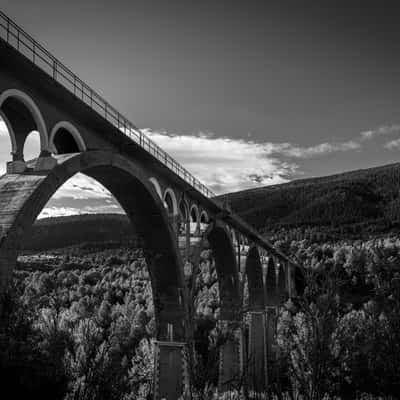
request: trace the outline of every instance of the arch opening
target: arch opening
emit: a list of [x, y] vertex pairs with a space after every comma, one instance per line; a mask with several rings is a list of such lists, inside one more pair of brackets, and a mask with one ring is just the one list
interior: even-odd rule
[[174, 216], [178, 214], [177, 203], [177, 202], [175, 194], [172, 189], [169, 188], [165, 190], [164, 197], [164, 204], [166, 209], [169, 216]]
[[245, 271], [245, 277], [247, 281], [248, 298], [245, 301], [246, 305], [250, 311], [263, 311], [265, 307], [264, 292], [263, 273], [263, 269], [259, 252], [256, 246], [252, 246], [249, 250], [246, 260]]
[[[141, 237], [144, 249], [144, 255], [147, 262], [153, 296], [153, 302], [156, 324], [156, 335], [159, 340], [185, 340], [185, 328], [186, 300], [184, 295], [181, 263], [172, 228], [169, 224], [163, 204], [139, 167], [118, 156], [102, 152], [77, 154], [66, 159], [52, 170], [47, 176], [37, 176], [29, 180], [30, 185], [23, 197], [19, 199], [18, 210], [7, 216], [7, 222], [12, 221], [11, 226], [6, 227], [4, 218], [0, 220], [4, 240], [0, 249], [0, 282], [3, 286], [8, 283], [24, 238], [24, 233], [28, 232], [39, 214], [60, 186], [77, 173], [82, 173], [94, 179], [106, 188], [115, 198], [126, 213], [137, 234]], [[26, 175], [20, 175], [15, 182], [17, 185], [28, 179]], [[126, 187], [135, 188], [127, 192]], [[15, 202], [15, 198], [7, 201]]]
[[0, 112], [0, 176], [5, 172], [6, 162], [10, 161], [10, 156], [12, 153], [12, 144], [10, 138], [10, 130], [8, 125], [5, 121]]
[[62, 121], [57, 123], [52, 130], [50, 137], [50, 146], [53, 152], [57, 154], [66, 154], [82, 152], [86, 151], [86, 146], [84, 141], [81, 135], [77, 129], [70, 123], [66, 121]]
[[0, 95], [0, 106], [1, 116], [7, 125], [11, 139], [13, 160], [18, 161], [24, 161], [24, 148], [25, 142], [29, 134], [33, 131], [38, 131], [40, 139], [40, 153], [44, 156], [49, 155], [47, 129], [43, 118], [39, 109], [31, 98], [23, 92], [16, 90], [7, 90]]
[[28, 160], [32, 160], [37, 158], [39, 157], [41, 152], [40, 149], [40, 137], [38, 132], [36, 131], [31, 131], [27, 136], [24, 144], [23, 153], [23, 158], [28, 161]]
[[209, 222], [209, 218], [207, 213], [206, 211], [202, 211], [200, 218], [200, 223], [204, 225], [208, 223]]
[[191, 207], [190, 214], [190, 221], [193, 223], [197, 223], [199, 219], [199, 214], [198, 209], [196, 205], [192, 205]]
[[239, 276], [234, 249], [229, 233], [222, 224], [217, 223], [206, 232], [205, 236], [209, 244], [215, 264], [215, 267], [218, 279], [219, 296], [220, 304], [220, 320], [235, 321], [240, 317], [241, 300], [239, 280]]
[[80, 150], [78, 145], [72, 134], [67, 130], [61, 127], [56, 133], [53, 140], [54, 147], [56, 154], [78, 153]]
[[181, 222], [186, 222], [188, 218], [188, 215], [187, 206], [184, 200], [181, 200], [179, 204], [179, 214]]

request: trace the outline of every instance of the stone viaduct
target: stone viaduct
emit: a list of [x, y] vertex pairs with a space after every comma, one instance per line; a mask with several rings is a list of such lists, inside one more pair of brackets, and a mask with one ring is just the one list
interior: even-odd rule
[[[7, 173], [0, 178], [0, 289], [6, 291], [25, 234], [48, 201], [61, 185], [77, 173], [83, 173], [97, 180], [113, 194], [123, 208], [142, 239], [152, 285], [157, 328], [155, 363], [154, 399], [177, 399], [190, 384], [190, 361], [193, 354], [193, 338], [195, 327], [195, 315], [191, 288], [199, 270], [200, 254], [204, 248], [211, 248], [217, 273], [220, 299], [220, 325], [233, 329], [234, 335], [221, 347], [219, 361], [219, 387], [222, 392], [229, 389], [229, 382], [240, 377], [245, 369], [249, 371], [249, 387], [252, 392], [265, 392], [273, 369], [273, 345], [277, 311], [280, 304], [295, 294], [295, 276], [298, 267], [232, 212], [229, 207], [216, 201], [210, 191], [69, 70], [5, 15], [0, 12], [0, 116], [7, 126], [12, 146], [11, 158], [7, 165]], [[24, 144], [29, 133], [35, 130], [39, 133], [41, 152], [35, 160], [24, 160]], [[249, 305], [243, 306], [244, 280], [248, 285]]]

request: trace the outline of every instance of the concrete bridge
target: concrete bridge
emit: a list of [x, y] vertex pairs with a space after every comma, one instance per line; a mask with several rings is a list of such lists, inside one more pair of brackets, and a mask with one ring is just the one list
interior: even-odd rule
[[[190, 361], [193, 357], [193, 344], [195, 315], [193, 293], [194, 282], [199, 271], [200, 253], [205, 248], [212, 249], [218, 280], [220, 299], [220, 325], [231, 329], [234, 335], [221, 347], [219, 363], [219, 387], [222, 392], [229, 389], [230, 382], [242, 376], [245, 370], [250, 372], [248, 382], [250, 392], [264, 392], [273, 373], [273, 345], [277, 312], [280, 304], [295, 294], [296, 265], [231, 211], [229, 207], [213, 199], [214, 194], [148, 138], [108, 103], [6, 16], [0, 12], [0, 115], [7, 126], [12, 146], [12, 151], [6, 174], [0, 178], [0, 283], [2, 291], [7, 288], [24, 236], [48, 201], [61, 185], [77, 173], [83, 173], [97, 180], [113, 194], [126, 212], [142, 240], [151, 279], [157, 328], [154, 393], [155, 399], [177, 399], [190, 385]], [[24, 143], [32, 130], [39, 131], [41, 152], [35, 160], [24, 160]], [[249, 291], [249, 304], [244, 308], [243, 303], [245, 280]]]

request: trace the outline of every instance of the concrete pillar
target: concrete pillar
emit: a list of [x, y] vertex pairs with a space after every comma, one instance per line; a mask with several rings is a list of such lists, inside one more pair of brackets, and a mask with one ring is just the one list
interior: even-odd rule
[[49, 171], [53, 169], [57, 164], [57, 160], [50, 155], [51, 156], [43, 156], [41, 155], [37, 160], [34, 169], [36, 172], [43, 171]]
[[268, 306], [266, 312], [266, 349], [267, 367], [268, 383], [273, 382], [276, 378], [276, 354], [274, 350], [276, 343], [277, 320], [278, 314], [278, 306]]
[[257, 394], [265, 393], [267, 386], [267, 351], [266, 344], [267, 340], [266, 335], [266, 317], [265, 312], [261, 311], [249, 312], [249, 336], [247, 360], [248, 364], [248, 385], [250, 397], [257, 397]]
[[242, 380], [243, 376], [243, 334], [241, 325], [237, 322], [229, 321], [219, 321], [221, 327], [231, 333], [231, 334], [227, 341], [220, 347], [219, 356], [219, 392], [222, 393], [237, 389], [239, 385], [243, 384]]
[[186, 344], [181, 342], [175, 342], [155, 341], [154, 354], [154, 400], [176, 400], [182, 396], [189, 387], [189, 368], [186, 355]]
[[7, 173], [10, 174], [20, 174], [24, 173], [27, 169], [27, 165], [26, 165], [25, 161], [21, 160], [13, 160], [15, 161], [7, 162], [6, 167]]

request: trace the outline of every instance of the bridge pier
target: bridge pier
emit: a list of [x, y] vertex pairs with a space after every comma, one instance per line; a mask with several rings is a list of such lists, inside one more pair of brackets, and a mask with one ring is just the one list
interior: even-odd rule
[[275, 347], [276, 345], [277, 324], [278, 312], [278, 306], [268, 306], [266, 312], [266, 349], [267, 371], [267, 383], [269, 384], [276, 380], [276, 372], [277, 364]]
[[154, 376], [153, 399], [156, 400], [178, 400], [189, 389], [189, 369], [187, 357], [187, 344], [182, 342], [154, 341]]
[[247, 358], [248, 376], [248, 386], [250, 398], [255, 397], [256, 399], [258, 394], [266, 392], [268, 379], [267, 374], [267, 336], [266, 315], [264, 311], [251, 311], [248, 316], [249, 329]]
[[21, 160], [12, 160], [14, 161], [7, 162], [6, 167], [7, 174], [20, 174], [25, 172], [27, 168], [27, 165], [25, 161]]
[[243, 376], [243, 335], [241, 323], [237, 321], [228, 321], [224, 320], [219, 322], [223, 330], [227, 332], [227, 338], [220, 348], [219, 355], [219, 375], [218, 388], [220, 393], [226, 392], [239, 389], [243, 384], [242, 380]]

